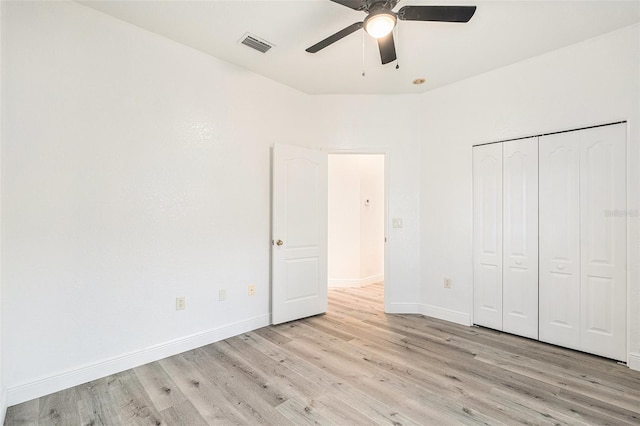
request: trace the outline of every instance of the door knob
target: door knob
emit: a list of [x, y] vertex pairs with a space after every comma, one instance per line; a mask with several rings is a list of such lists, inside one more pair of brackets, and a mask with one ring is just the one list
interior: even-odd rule
[[284, 244], [282, 240], [277, 240], [276, 243], [277, 246], [282, 246]]

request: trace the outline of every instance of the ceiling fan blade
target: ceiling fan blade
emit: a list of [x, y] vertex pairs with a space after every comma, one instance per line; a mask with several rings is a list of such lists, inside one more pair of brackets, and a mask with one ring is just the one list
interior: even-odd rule
[[353, 24], [334, 34], [330, 36], [305, 50], [310, 53], [315, 53], [338, 41], [363, 27], [363, 22], [359, 22]]
[[390, 32], [387, 36], [379, 38], [378, 42], [382, 63], [382, 64], [386, 64], [394, 61], [397, 59], [395, 45], [394, 41], [393, 32]]
[[453, 22], [459, 22], [464, 23], [469, 21], [476, 11], [476, 6], [405, 6], [399, 10], [397, 15], [400, 20], [411, 21], [430, 21]]
[[335, 3], [337, 3], [355, 10], [365, 10], [366, 6], [366, 0], [329, 0]]

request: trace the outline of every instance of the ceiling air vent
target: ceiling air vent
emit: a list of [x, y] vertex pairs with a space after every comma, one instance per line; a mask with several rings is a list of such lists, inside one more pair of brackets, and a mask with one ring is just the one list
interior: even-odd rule
[[265, 53], [273, 47], [274, 45], [252, 34], [247, 33], [240, 39], [240, 43], [258, 51], [262, 53]]

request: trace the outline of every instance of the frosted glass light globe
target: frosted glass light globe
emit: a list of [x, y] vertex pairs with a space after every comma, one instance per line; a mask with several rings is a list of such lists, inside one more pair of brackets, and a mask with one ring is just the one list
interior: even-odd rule
[[387, 35], [392, 31], [395, 26], [396, 22], [396, 17], [390, 14], [382, 13], [383, 14], [371, 15], [369, 16], [365, 23], [365, 29], [372, 37], [377, 38], [381, 38]]

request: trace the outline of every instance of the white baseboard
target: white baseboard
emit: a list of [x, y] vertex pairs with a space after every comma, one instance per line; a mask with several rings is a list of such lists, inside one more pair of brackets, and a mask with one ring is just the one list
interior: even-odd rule
[[266, 326], [270, 324], [270, 313], [256, 317], [161, 344], [75, 369], [62, 372], [27, 383], [7, 389], [4, 407], [14, 405], [107, 376], [174, 355], [219, 341]]
[[328, 287], [331, 288], [350, 288], [359, 287], [361, 286], [360, 279], [329, 279], [328, 282]]
[[469, 314], [464, 313], [443, 308], [431, 305], [420, 304], [420, 313], [426, 316], [451, 322], [458, 324], [467, 326], [471, 326], [471, 318]]
[[628, 359], [628, 367], [633, 370], [640, 371], [640, 353], [630, 353]]
[[355, 279], [328, 279], [328, 288], [348, 288], [359, 287], [380, 282], [384, 280], [384, 275], [382, 274], [367, 277], [363, 277]]
[[468, 314], [435, 306], [416, 303], [390, 303], [385, 305], [385, 312], [392, 314], [419, 314], [434, 318], [443, 320], [467, 326], [472, 326], [470, 314]]
[[384, 281], [384, 274], [377, 274], [379, 275], [374, 275], [366, 277], [361, 277], [361, 285], [363, 286], [372, 284]]
[[391, 314], [419, 314], [420, 312], [418, 303], [385, 303], [385, 312]]

